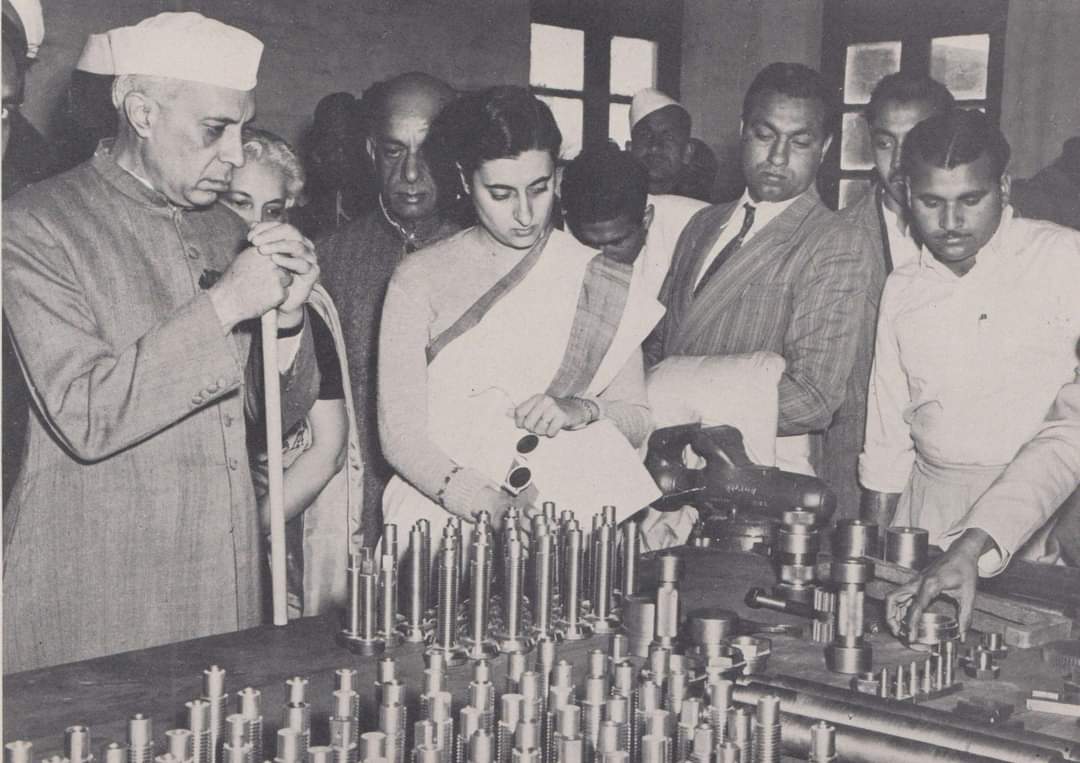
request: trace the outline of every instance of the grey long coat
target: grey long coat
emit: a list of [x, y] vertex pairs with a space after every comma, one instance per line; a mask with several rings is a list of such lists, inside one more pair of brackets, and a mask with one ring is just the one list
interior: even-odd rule
[[[226, 336], [204, 289], [207, 271], [224, 271], [244, 237], [244, 228], [238, 217], [219, 205], [202, 211], [177, 209], [119, 167], [105, 145], [89, 163], [34, 186], [5, 203], [3, 237], [3, 303], [35, 401], [24, 464], [4, 513], [4, 670], [12, 672], [252, 626], [260, 621], [259, 536], [245, 440], [245, 375], [250, 337], [241, 330]], [[318, 382], [310, 340], [305, 338], [283, 387], [287, 423], [312, 404]]]

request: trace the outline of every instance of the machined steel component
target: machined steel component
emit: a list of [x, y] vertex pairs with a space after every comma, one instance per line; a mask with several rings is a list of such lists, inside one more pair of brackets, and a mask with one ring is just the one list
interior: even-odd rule
[[1000, 674], [1000, 667], [990, 652], [985, 650], [981, 647], [976, 647], [965, 664], [963, 668], [966, 675], [977, 680], [993, 680], [998, 678]]
[[253, 763], [251, 746], [245, 743], [238, 746], [234, 746], [229, 742], [225, 742], [222, 746], [222, 760], [226, 763]]
[[585, 639], [592, 635], [592, 628], [581, 619], [582, 590], [584, 567], [584, 554], [582, 533], [577, 521], [571, 518], [564, 523], [562, 531], [563, 541], [562, 559], [563, 565], [561, 596], [562, 608], [562, 617], [557, 626], [557, 632], [564, 640], [573, 641]]
[[739, 623], [739, 616], [733, 611], [716, 607], [704, 607], [689, 611], [686, 617], [691, 644], [697, 647], [703, 647], [721, 644], [736, 634]]
[[822, 587], [817, 587], [814, 591], [812, 606], [813, 610], [813, 618], [811, 622], [811, 638], [818, 643], [827, 643], [835, 639], [837, 594]]
[[781, 751], [781, 734], [780, 699], [774, 696], [765, 696], [758, 699], [755, 712], [753, 731], [753, 763], [779, 763]]
[[1008, 648], [1005, 644], [1003, 638], [1003, 634], [999, 632], [985, 632], [982, 637], [981, 645], [983, 649], [991, 654], [996, 659], [1002, 659], [1006, 657], [1008, 653]]
[[283, 713], [282, 727], [294, 729], [300, 736], [301, 751], [300, 758], [304, 757], [310, 744], [311, 728], [310, 705], [306, 702], [290, 702], [285, 705]]
[[369, 731], [359, 735], [358, 751], [359, 759], [363, 763], [373, 759], [385, 759], [387, 755], [386, 751], [387, 737], [383, 732], [377, 731]]
[[692, 751], [692, 744], [695, 731], [701, 721], [701, 702], [695, 698], [691, 698], [683, 703], [678, 718], [674, 742], [674, 756], [676, 761], [684, 761], [689, 757]]
[[834, 672], [853, 674], [869, 672], [872, 666], [872, 648], [864, 639], [864, 617], [865, 585], [871, 579], [873, 572], [872, 563], [862, 558], [834, 559], [831, 566], [832, 583], [837, 587], [837, 613], [835, 638], [825, 649], [826, 668]]
[[459, 710], [458, 721], [454, 744], [454, 763], [467, 763], [470, 757], [469, 752], [470, 741], [476, 732], [482, 730], [482, 723], [481, 712], [475, 707], [467, 706]]
[[406, 706], [399, 704], [381, 704], [378, 709], [378, 730], [384, 732], [386, 739], [386, 760], [390, 763], [404, 763], [406, 750], [406, 733], [408, 716]]
[[210, 704], [207, 700], [196, 699], [186, 703], [188, 728], [192, 732], [193, 754], [193, 763], [210, 763], [212, 758], [212, 745]]
[[531, 557], [533, 576], [532, 593], [532, 635], [536, 640], [546, 639], [550, 641], [555, 637], [552, 614], [555, 552], [554, 554], [555, 536], [549, 532], [534, 532], [532, 540]]
[[813, 590], [816, 579], [815, 563], [820, 546], [820, 533], [814, 525], [816, 518], [814, 513], [796, 510], [785, 512], [772, 551], [773, 560], [778, 580], [773, 592], [784, 599], [809, 604], [812, 600]]
[[676, 646], [681, 622], [680, 594], [678, 584], [681, 565], [678, 557], [671, 555], [660, 556], [660, 570], [659, 583], [655, 597], [655, 607], [656, 619], [653, 646], [671, 650]]
[[772, 676], [753, 680], [734, 689], [734, 698], [737, 703], [753, 704], [762, 696], [771, 695], [778, 696], [786, 713], [816, 720], [825, 720], [838, 727], [838, 754], [843, 759], [848, 759], [840, 741], [841, 725], [848, 724], [881, 735], [920, 739], [925, 744], [1002, 760], [1032, 763], [1074, 757], [1080, 750], [1075, 743], [1058, 738], [1026, 731], [1017, 732], [1009, 728], [986, 726], [915, 704], [903, 703], [862, 695], [853, 699], [848, 690], [790, 676]]
[[671, 763], [672, 759], [671, 744], [670, 736], [646, 735], [641, 738], [641, 752], [640, 759], [641, 763]]
[[835, 735], [836, 729], [823, 720], [811, 726], [810, 757], [810, 763], [832, 763], [837, 760]]
[[927, 564], [928, 538], [928, 531], [922, 528], [897, 526], [886, 528], [885, 533], [885, 560], [911, 569], [920, 570]]
[[620, 610], [624, 628], [627, 635], [627, 645], [629, 653], [636, 657], [647, 657], [649, 646], [655, 637], [656, 613], [656, 606], [654, 597], [643, 595], [623, 597]]
[[716, 678], [709, 676], [707, 681], [705, 693], [708, 701], [707, 713], [709, 723], [712, 728], [713, 735], [716, 745], [724, 742], [727, 738], [727, 732], [726, 725], [728, 712], [732, 704], [733, 689], [734, 685], [732, 681], [720, 678]]
[[309, 746], [307, 750], [307, 763], [333, 763], [334, 757], [334, 751], [331, 746]]
[[329, 732], [330, 744], [335, 750], [335, 763], [356, 763], [359, 751], [358, 738], [358, 726], [356, 721], [351, 718], [344, 717], [330, 717], [329, 722]]
[[752, 712], [746, 707], [734, 706], [729, 710], [726, 735], [728, 741], [734, 744], [740, 750], [742, 759], [746, 762], [750, 760], [752, 753]]
[[440, 763], [452, 763], [455, 750], [455, 742], [452, 712], [452, 696], [450, 692], [441, 692], [435, 699], [432, 705], [432, 712], [431, 721], [435, 729], [435, 743], [440, 751]]
[[86, 763], [93, 760], [93, 755], [91, 749], [90, 733], [88, 727], [81, 725], [74, 725], [66, 728], [65, 733], [64, 756], [72, 763]]
[[381, 653], [385, 647], [385, 642], [378, 637], [378, 599], [377, 572], [371, 548], [360, 548], [350, 552], [347, 571], [349, 591], [348, 619], [346, 626], [338, 635], [338, 642], [352, 652], [367, 656]]
[[152, 719], [141, 714], [135, 714], [128, 722], [128, 735], [129, 759], [131, 763], [150, 763], [155, 757], [155, 747], [152, 726]]
[[248, 720], [239, 712], [226, 717], [226, 742], [232, 750], [234, 756], [246, 753], [247, 757], [242, 761], [236, 763], [255, 763], [254, 758], [255, 750], [250, 738]]
[[439, 555], [437, 568], [438, 582], [438, 606], [434, 638], [426, 651], [440, 654], [446, 665], [451, 666], [463, 664], [468, 658], [465, 648], [460, 645], [458, 639], [458, 615], [460, 575], [460, 562], [459, 557], [460, 545], [453, 534], [445, 532]]
[[620, 603], [637, 594], [638, 561], [641, 552], [639, 527], [637, 522], [627, 520], [622, 527], [622, 539], [620, 551], [621, 575], [619, 590], [619, 597]]
[[856, 519], [838, 519], [832, 537], [831, 555], [836, 558], [879, 557], [879, 532], [876, 524]]
[[710, 763], [711, 756], [713, 752], [714, 744], [714, 737], [712, 727], [707, 723], [702, 723], [695, 729], [691, 747], [691, 753], [689, 759], [695, 763]]
[[245, 723], [247, 736], [247, 744], [252, 746], [252, 756], [256, 762], [266, 760], [262, 755], [262, 693], [248, 685], [237, 696], [240, 705], [239, 709]]
[[738, 650], [742, 655], [745, 661], [744, 674], [749, 675], [755, 675], [766, 670], [768, 657], [771, 653], [772, 640], [763, 637], [747, 636], [739, 636], [730, 640], [730, 646]]
[[14, 740], [5, 744], [5, 763], [32, 763], [32, 755], [33, 743], [25, 740]]
[[[401, 636], [398, 630], [398, 587], [396, 525], [384, 525], [384, 532], [389, 528], [394, 528], [393, 553], [384, 553], [381, 557], [381, 568], [379, 580], [379, 598], [378, 632], [383, 641], [386, 648], [395, 648], [401, 641]], [[387, 538], [384, 534], [384, 543]]]
[[493, 547], [490, 545], [488, 533], [477, 531], [470, 549], [469, 571], [470, 591], [468, 606], [468, 617], [467, 634], [464, 642], [469, 658], [473, 660], [484, 660], [498, 655], [498, 647], [489, 636], [490, 602]]
[[294, 676], [285, 681], [285, 703], [299, 703], [306, 702], [309, 682], [307, 678], [300, 676]]
[[877, 696], [879, 691], [879, 674], [874, 672], [862, 672], [852, 677], [849, 685], [851, 690], [859, 693]]
[[716, 763], [741, 763], [741, 750], [738, 746], [731, 742], [725, 742], [716, 747], [715, 756]]
[[615, 558], [615, 528], [611, 525], [602, 522], [594, 528], [593, 537], [591, 573], [593, 577], [591, 592], [592, 613], [585, 617], [586, 622], [591, 626], [594, 633], [603, 634], [611, 633], [620, 624], [611, 607], [613, 600], [613, 574]]
[[468, 744], [469, 755], [467, 763], [494, 763], [494, 747], [491, 733], [483, 729], [479, 729], [471, 737]]
[[935, 646], [945, 641], [956, 639], [959, 634], [958, 622], [954, 616], [945, 614], [924, 611], [916, 624], [915, 629], [907, 634], [908, 642], [912, 644], [917, 644], [927, 646]]
[[228, 695], [225, 690], [226, 671], [215, 664], [203, 671], [203, 689], [201, 698], [210, 704], [209, 716], [210, 732], [210, 763], [217, 763], [218, 751], [225, 737], [225, 719], [229, 713], [227, 709]]
[[407, 582], [404, 620], [400, 625], [401, 638], [407, 643], [423, 643], [426, 637], [425, 629], [428, 624], [426, 620], [429, 597], [430, 553], [430, 525], [426, 525], [429, 533], [425, 534], [425, 527], [418, 521], [410, 530], [406, 560], [407, 568], [406, 578]]
[[439, 763], [442, 759], [442, 752], [437, 745], [423, 744], [414, 747], [412, 759], [413, 763]]
[[[128, 763], [128, 749], [127, 745], [116, 742], [111, 742], [103, 749], [102, 759], [103, 763]], [[231, 763], [250, 763], [250, 761], [245, 759], [232, 761]], [[25, 763], [20, 760], [6, 760], [5, 763]]]
[[496, 642], [501, 653], [526, 653], [532, 649], [532, 642], [525, 633], [522, 612], [522, 603], [524, 588], [525, 564], [525, 551], [519, 536], [515, 533], [508, 533], [505, 544], [505, 566], [503, 596], [503, 631], [496, 636]]
[[764, 588], [755, 587], [748, 590], [743, 602], [750, 608], [764, 608], [800, 617], [814, 617], [813, 604], [802, 601], [790, 600], [777, 595], [770, 595]]
[[274, 760], [280, 763], [303, 763], [306, 757], [306, 747], [303, 736], [300, 732], [293, 728], [286, 727], [278, 729], [277, 736], [277, 753]]
[[500, 698], [500, 712], [498, 721], [496, 725], [496, 760], [500, 763], [510, 763], [512, 756], [514, 735], [522, 716], [522, 710], [524, 699], [520, 694], [512, 693], [505, 693]]

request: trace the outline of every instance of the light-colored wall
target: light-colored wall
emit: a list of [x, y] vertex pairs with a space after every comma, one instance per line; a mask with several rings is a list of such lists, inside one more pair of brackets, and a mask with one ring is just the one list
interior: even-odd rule
[[1060, 155], [1063, 142], [1070, 137], [1080, 135], [1080, 3], [1075, 0], [1023, 0], [1010, 2], [1006, 30], [1006, 50], [1004, 66], [1002, 128], [1012, 147], [1010, 170], [1015, 177], [1029, 177]]
[[821, 62], [823, 0], [685, 0], [683, 22], [683, 41], [681, 83], [682, 101], [692, 116], [695, 135], [714, 148], [722, 169], [737, 160], [735, 154], [743, 94], [758, 71], [773, 61], [797, 62], [818, 68]]
[[131, 23], [164, 10], [196, 10], [247, 30], [266, 43], [257, 92], [259, 124], [294, 140], [308, 122], [318, 100], [327, 93], [344, 90], [357, 94], [374, 82], [400, 72], [420, 69], [441, 77], [460, 88], [499, 83], [527, 84], [529, 61], [529, 0], [258, 0], [43, 0], [47, 37], [31, 76], [25, 113], [37, 126], [48, 131], [51, 116], [88, 34]]

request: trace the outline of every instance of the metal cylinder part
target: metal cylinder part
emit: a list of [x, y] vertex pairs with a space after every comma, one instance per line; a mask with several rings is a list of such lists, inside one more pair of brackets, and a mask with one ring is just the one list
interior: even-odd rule
[[222, 746], [222, 758], [225, 763], [253, 763], [252, 756], [252, 749], [250, 745], [246, 743], [236, 746], [226, 741]]
[[730, 709], [728, 715], [726, 737], [732, 743], [741, 751], [742, 758], [748, 761], [752, 753], [751, 741], [752, 735], [752, 717], [751, 712], [748, 708], [735, 706]]
[[524, 592], [525, 560], [525, 551], [519, 536], [515, 533], [508, 533], [505, 545], [505, 565], [503, 599], [503, 631], [497, 635], [496, 642], [501, 653], [525, 653], [531, 650], [532, 646], [531, 640], [524, 633], [522, 602]]
[[872, 649], [864, 640], [864, 618], [865, 586], [872, 576], [872, 564], [863, 558], [847, 558], [843, 559], [833, 559], [830, 571], [832, 581], [837, 590], [836, 625], [834, 639], [825, 649], [826, 666], [830, 671], [848, 674], [856, 674], [870, 671], [872, 664]]
[[688, 612], [686, 618], [688, 623], [690, 639], [694, 645], [719, 644], [734, 635], [738, 626], [739, 619], [736, 613], [730, 610], [714, 607], [696, 608]]
[[[460, 545], [452, 533], [447, 533], [444, 529], [444, 538], [438, 557], [437, 573], [438, 579], [438, 602], [434, 638], [427, 651], [440, 653], [447, 667], [462, 664], [467, 660], [466, 650], [458, 643], [458, 608], [460, 601], [460, 561], [459, 557]], [[452, 529], [448, 525], [446, 530]]]
[[656, 606], [654, 598], [646, 595], [625, 596], [621, 605], [621, 613], [623, 624], [627, 637], [627, 645], [629, 653], [636, 657], [647, 657], [649, 646], [655, 637], [656, 611]]
[[277, 753], [275, 759], [284, 763], [300, 763], [305, 759], [307, 747], [305, 735], [296, 729], [287, 727], [277, 730]]
[[741, 763], [741, 749], [733, 743], [729, 742], [724, 742], [717, 747], [715, 753], [716, 763]]
[[333, 749], [328, 746], [309, 746], [307, 750], [307, 763], [333, 763], [334, 755]]
[[188, 727], [193, 736], [193, 763], [212, 763], [214, 751], [211, 732], [211, 719], [210, 702], [202, 699], [196, 699], [186, 703]]
[[492, 548], [486, 534], [477, 533], [470, 548], [469, 575], [470, 594], [468, 605], [468, 623], [465, 644], [469, 658], [473, 660], [485, 660], [498, 654], [498, 647], [489, 637], [489, 630], [492, 560]]
[[913, 631], [908, 634], [909, 643], [930, 646], [935, 646], [945, 641], [953, 640], [959, 636], [958, 622], [954, 616], [942, 613], [924, 611], [920, 616]]
[[473, 734], [469, 741], [469, 752], [468, 763], [493, 763], [494, 759], [494, 747], [491, 733], [481, 728]]
[[561, 554], [563, 566], [561, 597], [562, 607], [562, 618], [558, 624], [558, 630], [563, 639], [570, 641], [582, 640], [592, 634], [591, 626], [582, 621], [581, 605], [584, 579], [584, 553], [582, 532], [576, 520], [570, 519], [563, 528], [563, 549]]
[[885, 529], [885, 560], [911, 569], [920, 570], [926, 565], [928, 546], [928, 531], [921, 528], [896, 526]]
[[781, 750], [780, 699], [774, 696], [764, 696], [757, 701], [753, 729], [753, 763], [779, 763]]
[[307, 678], [300, 676], [294, 676], [285, 681], [285, 703], [302, 703], [306, 701], [307, 693], [309, 682]]
[[636, 521], [626, 521], [622, 528], [622, 538], [620, 558], [621, 564], [620, 601], [637, 594], [637, 578], [638, 560], [641, 552], [639, 527]]
[[32, 763], [32, 755], [33, 745], [31, 742], [23, 740], [14, 740], [5, 744], [5, 763]]
[[[103, 763], [128, 763], [128, 749], [127, 745], [116, 742], [111, 742], [103, 749], [102, 759]], [[251, 763], [245, 759], [228, 762], [226, 763]], [[6, 763], [24, 763], [21, 761], [16, 760], [14, 761], [6, 761]]]
[[[394, 648], [402, 641], [398, 629], [398, 584], [396, 543], [396, 525], [385, 525], [383, 529], [390, 527], [394, 528], [393, 553], [384, 553], [381, 557], [379, 584], [380, 594], [378, 625], [378, 632], [386, 647]], [[384, 534], [384, 549], [386, 539]]]
[[386, 734], [380, 731], [369, 731], [359, 735], [358, 750], [359, 759], [365, 762], [374, 758], [385, 758], [387, 738]]
[[348, 618], [346, 626], [339, 635], [339, 643], [355, 653], [368, 656], [380, 653], [385, 649], [385, 642], [377, 636], [378, 622], [378, 576], [371, 548], [359, 548], [350, 552], [347, 573], [349, 595]]
[[533, 573], [532, 630], [534, 638], [551, 640], [554, 636], [552, 618], [553, 589], [554, 581], [554, 548], [555, 536], [549, 533], [534, 534], [532, 540], [531, 557]]
[[591, 589], [592, 613], [585, 618], [596, 634], [606, 634], [612, 632], [619, 624], [612, 611], [614, 580], [612, 574], [614, 569], [615, 531], [613, 526], [601, 522], [594, 530], [593, 535], [591, 572], [593, 579]]
[[83, 763], [93, 758], [89, 728], [82, 725], [74, 725], [65, 728], [65, 755], [71, 763]]
[[835, 636], [836, 610], [837, 602], [836, 593], [817, 586], [814, 591], [812, 604], [813, 612], [813, 618], [811, 622], [811, 638], [817, 643], [827, 643], [833, 640]]
[[400, 625], [402, 639], [408, 643], [421, 643], [426, 639], [424, 630], [429, 597], [428, 587], [430, 571], [430, 537], [425, 537], [423, 528], [418, 521], [409, 531], [408, 548], [406, 559], [406, 577], [407, 583], [404, 621]]
[[[811, 726], [810, 751], [809, 759], [811, 763], [831, 763], [837, 759], [835, 734], [836, 729], [823, 720]], [[870, 554], [860, 554], [866, 556]]]
[[[1056, 760], [1076, 754], [1075, 744], [1062, 739], [1029, 732], [1018, 732], [999, 726], [990, 726], [909, 703], [899, 703], [862, 694], [855, 699], [848, 690], [788, 676], [776, 676], [734, 687], [735, 702], [754, 704], [761, 697], [769, 695], [779, 696], [785, 712], [815, 720], [825, 720], [836, 726], [850, 724], [869, 732], [908, 739], [918, 739], [927, 744], [1002, 760], [1029, 763]], [[846, 756], [838, 738], [838, 754], [845, 760]]]
[[857, 519], [838, 519], [832, 537], [832, 556], [836, 558], [879, 557], [879, 539], [878, 528], [876, 524]]
[[812, 600], [813, 585], [816, 581], [815, 564], [820, 545], [819, 530], [813, 525], [814, 517], [810, 512], [792, 511], [784, 513], [784, 522], [779, 529], [772, 551], [774, 565], [779, 579], [774, 591], [785, 599], [806, 603]]
[[136, 713], [128, 722], [128, 734], [129, 760], [133, 763], [150, 763], [155, 756], [154, 747], [154, 739], [151, 718]]

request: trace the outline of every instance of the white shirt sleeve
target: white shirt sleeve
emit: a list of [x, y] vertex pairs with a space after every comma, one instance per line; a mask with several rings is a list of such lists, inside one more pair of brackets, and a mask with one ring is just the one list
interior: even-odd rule
[[1006, 470], [960, 520], [944, 534], [940, 544], [945, 549], [968, 528], [979, 528], [988, 533], [997, 546], [979, 559], [980, 575], [991, 576], [1000, 573], [1007, 565], [1013, 553], [1038, 531], [1080, 483], [1080, 372], [1075, 380], [1064, 386], [1059, 393], [1052, 409], [1041, 429], [1017, 454]]
[[890, 289], [888, 281], [881, 301], [875, 345], [875, 353], [868, 392], [865, 438], [863, 450], [859, 458], [858, 468], [860, 483], [867, 489], [882, 493], [901, 493], [907, 484], [915, 458], [915, 451], [909, 423], [904, 418], [911, 403], [907, 376], [900, 359], [900, 350], [894, 327], [897, 300], [895, 289]]

